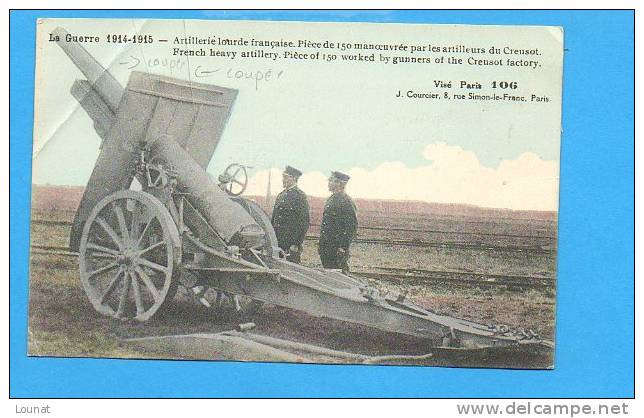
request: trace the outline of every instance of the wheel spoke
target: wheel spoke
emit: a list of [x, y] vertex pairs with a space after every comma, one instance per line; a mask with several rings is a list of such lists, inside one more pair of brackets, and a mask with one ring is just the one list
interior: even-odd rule
[[124, 276], [124, 280], [117, 310], [116, 315], [118, 317], [122, 317], [124, 313], [128, 296], [130, 284], [128, 283], [130, 282], [129, 278], [130, 278], [129, 274], [125, 273]]
[[110, 237], [115, 244], [117, 244], [120, 250], [122, 247], [122, 243], [120, 239], [116, 233], [108, 223], [102, 218], [97, 216], [96, 221]]
[[159, 292], [152, 282], [148, 275], [137, 265], [134, 270], [141, 279], [150, 293], [154, 297], [155, 302], [159, 302], [160, 298]]
[[233, 179], [233, 182], [241, 186], [244, 186], [244, 183], [236, 179]]
[[99, 253], [102, 253], [116, 257], [119, 255], [119, 251], [98, 244], [92, 243], [88, 243], [87, 245], [87, 249], [89, 249]]
[[234, 179], [241, 169], [241, 166], [240, 166], [238, 167], [237, 167], [236, 171], [232, 174], [231, 178], [233, 178]]
[[98, 269], [88, 273], [87, 276], [88, 279], [117, 267], [119, 266], [116, 262], [112, 262]]
[[142, 314], [145, 310], [143, 306], [143, 304], [141, 296], [140, 289], [137, 278], [136, 278], [135, 274], [130, 272], [130, 275], [133, 292], [136, 306], [136, 314], [138, 315]]
[[140, 226], [139, 217], [139, 211], [137, 207], [136, 206], [136, 202], [134, 201], [130, 201], [134, 203], [134, 208], [131, 212], [132, 214], [131, 221], [130, 234], [130, 238], [133, 242], [134, 241], [138, 240], [138, 234]]
[[118, 201], [112, 202], [112, 207], [117, 219], [119, 226], [123, 243], [127, 242], [130, 236], [126, 223], [122, 208], [118, 205]]
[[153, 250], [154, 249], [159, 247], [165, 245], [165, 242], [161, 241], [160, 241], [144, 249], [138, 251], [138, 256], [141, 256], [146, 253]]
[[91, 254], [92, 259], [93, 258], [104, 259], [112, 260], [116, 260], [118, 258], [117, 257], [111, 254], [99, 252], [95, 252]]
[[141, 234], [138, 238], [137, 243], [137, 247], [140, 246], [141, 242], [145, 235], [149, 227], [154, 219], [154, 217], [151, 217], [146, 224]]
[[137, 257], [137, 262], [142, 265], [146, 266], [154, 270], [167, 274], [169, 269], [168, 267], [155, 263], [142, 257]]
[[110, 294], [114, 291], [123, 271], [121, 267], [109, 284], [106, 290], [103, 294], [100, 299], [100, 304], [102, 305]]
[[[171, 217], [175, 212], [169, 212], [162, 199], [137, 190], [123, 190], [106, 197], [99, 202], [90, 215], [83, 230], [79, 252], [80, 277], [83, 289], [96, 311], [113, 319], [145, 321], [154, 315], [157, 310], [163, 308], [166, 301], [176, 288], [172, 275], [175, 269], [174, 261], [180, 257], [179, 247], [175, 248], [178, 231]], [[150, 179], [160, 187], [166, 183], [168, 177], [157, 174]], [[236, 189], [241, 185], [240, 179], [232, 183]]]

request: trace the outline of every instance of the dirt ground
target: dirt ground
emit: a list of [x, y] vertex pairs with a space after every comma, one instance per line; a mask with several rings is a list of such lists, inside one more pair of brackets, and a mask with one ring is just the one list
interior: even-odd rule
[[[126, 338], [177, 334], [212, 333], [230, 330], [250, 318], [241, 318], [232, 311], [220, 311], [205, 308], [186, 293], [180, 292], [167, 312], [156, 316], [146, 323], [121, 322], [100, 315], [93, 309], [82, 288], [78, 274], [78, 263], [75, 257], [45, 254], [32, 254], [29, 293], [29, 351], [30, 355], [47, 356], [133, 358], [172, 358], [172, 355], [138, 350], [121, 343]], [[407, 291], [410, 301], [436, 313], [453, 316], [484, 324], [501, 324], [533, 330], [543, 338], [554, 341], [555, 308], [554, 290], [521, 290], [498, 287], [483, 288], [470, 285], [428, 282], [421, 285], [370, 280], [370, 284], [382, 290]], [[367, 270], [376, 267], [394, 267], [470, 271], [498, 274], [512, 274], [554, 278], [556, 263], [553, 255], [499, 252], [469, 249], [399, 247], [381, 244], [356, 243], [352, 247], [351, 268]], [[429, 350], [425, 341], [335, 320], [313, 317], [305, 313], [265, 304], [251, 320], [256, 324], [255, 333], [339, 350], [368, 355], [423, 354]], [[481, 358], [460, 358], [454, 355], [421, 363], [431, 365], [501, 367], [546, 367], [552, 365], [552, 352], [538, 353], [533, 363], [526, 359], [512, 359], [512, 353], [501, 359], [483, 353]], [[32, 244], [56, 246], [67, 246], [69, 226], [34, 224], [31, 233]], [[303, 264], [318, 268], [317, 243], [306, 240], [303, 255]], [[68, 213], [37, 213], [34, 218], [67, 219]]]
[[[99, 315], [91, 306], [78, 280], [76, 259], [57, 255], [33, 254], [31, 268], [29, 335], [29, 354], [41, 356], [100, 357], [121, 358], [173, 358], [166, 353], [152, 353], [131, 348], [121, 343], [125, 338], [179, 334], [213, 333], [234, 329], [239, 323], [249, 321], [228, 310], [219, 311], [205, 308], [181, 291], [168, 311], [145, 323], [121, 322]], [[305, 313], [265, 304], [252, 320], [256, 325], [255, 333], [366, 355], [409, 354], [425, 354], [428, 350], [427, 343], [419, 339], [385, 332], [354, 324], [323, 318], [313, 317]], [[435, 312], [480, 322], [514, 325], [533, 329], [545, 338], [552, 339], [554, 326], [554, 302], [552, 298], [535, 291], [524, 293], [456, 288], [441, 286], [425, 287], [415, 286], [409, 288], [409, 296], [414, 302]], [[515, 364], [486, 358], [482, 363], [472, 359], [453, 359], [428, 362], [422, 364], [435, 365], [501, 367]], [[391, 289], [405, 287], [372, 281], [373, 286]], [[550, 353], [537, 364], [551, 365]], [[526, 366], [523, 358], [519, 365]]]

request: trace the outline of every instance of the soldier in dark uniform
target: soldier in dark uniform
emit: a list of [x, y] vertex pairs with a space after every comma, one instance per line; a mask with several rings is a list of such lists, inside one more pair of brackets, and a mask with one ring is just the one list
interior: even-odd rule
[[346, 185], [350, 177], [342, 172], [332, 172], [329, 178], [329, 190], [332, 194], [325, 203], [321, 227], [319, 245], [319, 255], [324, 268], [335, 269], [341, 269], [345, 272], [348, 272], [349, 247], [356, 233], [357, 227], [357, 210], [353, 201], [345, 192]]
[[297, 263], [300, 263], [303, 242], [309, 227], [309, 205], [306, 195], [297, 186], [297, 182], [302, 172], [290, 166], [286, 166], [283, 175], [283, 184], [284, 190], [277, 196], [273, 210], [271, 221], [277, 237], [279, 247], [287, 253], [287, 260]]

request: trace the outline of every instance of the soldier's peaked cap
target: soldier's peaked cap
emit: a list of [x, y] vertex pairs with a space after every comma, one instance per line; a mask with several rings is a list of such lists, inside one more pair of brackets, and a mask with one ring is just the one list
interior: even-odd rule
[[341, 172], [336, 171], [332, 171], [334, 172], [331, 172], [332, 177], [334, 177], [343, 182], [348, 182], [350, 178], [348, 175]]
[[291, 166], [288, 166], [288, 164], [285, 168], [284, 173], [290, 176], [295, 178], [299, 178], [302, 174], [303, 173], [299, 170]]

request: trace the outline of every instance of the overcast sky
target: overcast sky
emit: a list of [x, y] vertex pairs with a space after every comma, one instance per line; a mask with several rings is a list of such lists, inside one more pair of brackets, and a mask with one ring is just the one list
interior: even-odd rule
[[[91, 120], [68, 93], [73, 81], [84, 77], [54, 42], [47, 42], [50, 32], [59, 25], [74, 34], [98, 34], [102, 42], [85, 44], [85, 48], [125, 86], [131, 70], [145, 71], [192, 80], [196, 71], [210, 75], [198, 81], [240, 90], [230, 118], [208, 171], [216, 175], [232, 161], [252, 166], [249, 193], [265, 193], [268, 170], [274, 168], [273, 189], [279, 190], [279, 169], [289, 163], [305, 172], [300, 186], [311, 195], [326, 196], [326, 177], [331, 170], [345, 171], [352, 176], [348, 191], [355, 197], [407, 199], [520, 209], [557, 210], [558, 188], [561, 90], [561, 34], [557, 29], [405, 25], [339, 24], [191, 21], [75, 21], [49, 20], [39, 23], [37, 94], [33, 182], [37, 184], [84, 185], [92, 171], [100, 142]], [[187, 36], [313, 41], [462, 45], [487, 48], [492, 45], [540, 49], [542, 67], [536, 70], [504, 67], [493, 72], [481, 67], [425, 64], [382, 64], [330, 62], [298, 60], [232, 59], [225, 57], [172, 57], [173, 38]], [[485, 86], [496, 80], [515, 80], [521, 88], [551, 97], [550, 104], [526, 104], [396, 98], [397, 91], [443, 92], [434, 86], [434, 81], [479, 81]], [[107, 35], [142, 33], [171, 40], [167, 43], [118, 46], [104, 42]], [[254, 51], [254, 47], [213, 47], [220, 52]], [[236, 71], [264, 78], [260, 80], [233, 78]], [[264, 80], [270, 69], [270, 81]]]

